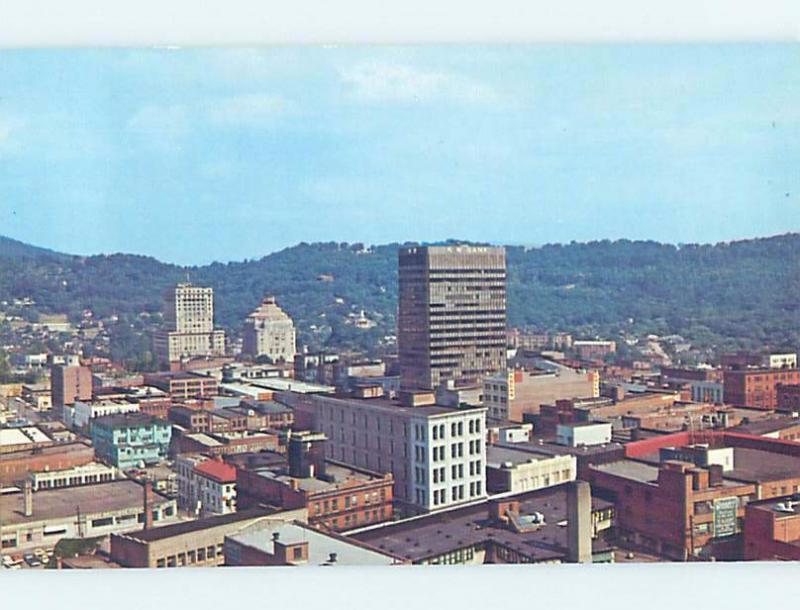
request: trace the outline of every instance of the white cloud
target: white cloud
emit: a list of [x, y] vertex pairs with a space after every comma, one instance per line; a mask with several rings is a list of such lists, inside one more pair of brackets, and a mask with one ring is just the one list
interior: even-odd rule
[[489, 85], [459, 75], [437, 71], [427, 71], [406, 65], [374, 61], [360, 63], [340, 71], [341, 80], [351, 88], [352, 96], [363, 101], [425, 102], [434, 101], [441, 101], [471, 104], [498, 103], [503, 97]]
[[276, 117], [285, 114], [291, 110], [292, 106], [289, 101], [282, 97], [270, 94], [246, 94], [216, 101], [209, 104], [207, 111], [208, 116], [211, 121], [218, 124], [231, 125], [259, 126], [273, 123]]

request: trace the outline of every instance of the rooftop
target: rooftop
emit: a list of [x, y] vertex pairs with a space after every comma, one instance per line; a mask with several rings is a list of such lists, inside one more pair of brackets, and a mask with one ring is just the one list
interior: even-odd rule
[[[353, 533], [349, 536], [382, 550], [416, 561], [434, 557], [459, 549], [487, 543], [491, 541], [525, 555], [533, 561], [563, 560], [567, 553], [567, 484], [509, 497], [520, 501], [520, 515], [529, 515], [539, 511], [545, 517], [543, 526], [531, 531], [517, 533], [505, 525], [488, 519], [491, 499], [464, 507], [442, 511]], [[611, 507], [612, 504], [594, 496], [591, 501], [593, 510]], [[600, 541], [594, 541], [595, 545], [606, 544]]]
[[593, 465], [594, 469], [619, 477], [645, 483], [657, 484], [659, 468], [653, 464], [626, 459], [599, 465]]
[[236, 468], [220, 460], [210, 459], [199, 464], [194, 468], [195, 472], [221, 483], [229, 483], [236, 482]]
[[575, 455], [576, 457], [587, 456], [594, 456], [615, 451], [623, 452], [623, 445], [616, 442], [611, 442], [597, 445], [574, 447], [557, 444], [551, 440], [539, 439], [535, 439], [529, 442], [513, 443], [497, 443], [496, 446], [509, 447], [535, 454], [552, 456], [557, 455]]
[[367, 470], [357, 469], [339, 463], [325, 460], [325, 470], [326, 480], [314, 477], [303, 478], [289, 476], [287, 467], [271, 466], [254, 470], [259, 476], [288, 484], [292, 481], [296, 481], [299, 490], [311, 493], [322, 493], [361, 482], [381, 480], [385, 476]]
[[778, 418], [773, 418], [765, 419], [760, 421], [743, 424], [732, 429], [732, 431], [758, 435], [763, 435], [779, 431], [796, 426], [800, 426], [800, 419], [788, 417], [782, 417]]
[[121, 413], [102, 416], [92, 419], [93, 425], [115, 429], [120, 428], [156, 425], [169, 426], [171, 422], [145, 413], [133, 412], [131, 413]]
[[508, 445], [487, 445], [486, 450], [486, 463], [487, 467], [496, 468], [501, 468], [504, 463], [510, 463], [514, 465], [550, 459], [556, 456], [541, 454], [535, 454], [528, 451], [520, 450]]
[[725, 473], [725, 478], [748, 482], [760, 482], [773, 481], [792, 478], [800, 478], [800, 458], [756, 449], [734, 448], [734, 469]]
[[487, 411], [485, 407], [467, 407], [463, 408], [439, 406], [440, 405], [420, 406], [415, 407], [407, 406], [403, 406], [400, 402], [382, 398], [368, 398], [364, 399], [323, 397], [327, 401], [335, 401], [341, 403], [345, 403], [357, 407], [380, 410], [389, 413], [426, 417], [483, 411]]
[[314, 566], [328, 564], [331, 554], [335, 552], [337, 565], [363, 566], [368, 565], [391, 565], [399, 562], [398, 558], [388, 553], [366, 547], [358, 542], [339, 535], [323, 532], [300, 522], [289, 523], [267, 520], [252, 525], [244, 531], [228, 537], [239, 543], [270, 554], [274, 551], [273, 535], [277, 533], [279, 543], [288, 544], [307, 543], [309, 559], [306, 565]]
[[229, 514], [215, 516], [203, 519], [181, 522], [163, 526], [140, 530], [135, 532], [125, 534], [125, 536], [144, 542], [150, 542], [160, 540], [213, 528], [251, 519], [267, 516], [275, 513], [275, 509], [261, 507], [242, 510]]
[[0, 429], [0, 446], [4, 446], [49, 443], [53, 440], [38, 428], [33, 426], [26, 426], [18, 428], [4, 428]]
[[206, 434], [202, 433], [193, 433], [184, 435], [186, 439], [187, 438], [204, 445], [208, 447], [214, 447], [221, 446], [223, 443], [212, 437]]
[[[143, 506], [143, 486], [130, 480], [119, 479], [110, 482], [56, 489], [49, 489], [33, 492], [33, 516], [24, 517], [24, 501], [22, 493], [8, 494], [3, 496], [3, 500], [0, 504], [0, 524], [13, 525], [28, 522], [48, 521], [75, 517], [78, 507], [83, 515], [112, 512]], [[154, 491], [154, 496], [157, 502], [168, 502], [169, 500]]]
[[332, 386], [314, 384], [294, 379], [280, 378], [266, 378], [262, 379], [256, 379], [250, 380], [250, 384], [260, 388], [264, 388], [275, 391], [288, 391], [305, 394], [331, 394], [335, 392], [335, 388]]

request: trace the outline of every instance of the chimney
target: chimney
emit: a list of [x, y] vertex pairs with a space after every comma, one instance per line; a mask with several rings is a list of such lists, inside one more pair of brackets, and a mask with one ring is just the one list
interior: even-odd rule
[[329, 555], [328, 563], [330, 564], [334, 564], [336, 563], [338, 558], [338, 554], [335, 552], [331, 552]]
[[24, 516], [29, 517], [33, 515], [32, 483], [28, 478], [24, 482], [23, 490], [24, 498]]
[[591, 491], [589, 483], [585, 481], [577, 480], [569, 484], [567, 495], [567, 510], [568, 522], [567, 526], [568, 548], [567, 560], [572, 563], [592, 563], [591, 503]]
[[712, 464], [708, 466], [709, 474], [708, 481], [710, 487], [715, 487], [723, 485], [723, 466], [720, 464]]
[[152, 528], [153, 524], [152, 510], [153, 504], [153, 486], [152, 481], [148, 479], [144, 482], [143, 489], [144, 529]]

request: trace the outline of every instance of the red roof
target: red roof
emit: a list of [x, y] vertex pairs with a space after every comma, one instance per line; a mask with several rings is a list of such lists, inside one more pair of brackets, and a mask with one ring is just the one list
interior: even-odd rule
[[212, 459], [197, 465], [194, 469], [197, 473], [222, 483], [231, 483], [236, 481], [236, 468], [222, 461]]

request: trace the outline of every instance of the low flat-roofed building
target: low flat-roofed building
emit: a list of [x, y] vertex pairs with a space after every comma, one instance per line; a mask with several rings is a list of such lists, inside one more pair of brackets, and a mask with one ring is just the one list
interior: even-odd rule
[[108, 463], [124, 470], [142, 464], [154, 464], [168, 456], [171, 438], [171, 426], [169, 422], [155, 417], [139, 413], [127, 413], [100, 417], [92, 420], [91, 434], [97, 456]]
[[[542, 490], [513, 495], [508, 494], [425, 515], [351, 532], [348, 536], [381, 550], [401, 557], [415, 564], [556, 563], [569, 562], [571, 553], [570, 545], [569, 500], [569, 483]], [[588, 530], [582, 534], [590, 540], [592, 561], [597, 562], [613, 562], [613, 547], [604, 540], [602, 533], [610, 527], [614, 518], [614, 504], [595, 496], [591, 496], [590, 505], [582, 508], [589, 511]]]
[[173, 398], [182, 398], [186, 399], [201, 396], [212, 396], [218, 394], [219, 384], [217, 378], [186, 371], [170, 371], [172, 372], [148, 373], [144, 375], [145, 384], [154, 386], [169, 394]]
[[70, 427], [88, 431], [93, 420], [99, 417], [129, 413], [139, 412], [140, 408], [138, 404], [126, 400], [114, 399], [103, 399], [92, 401], [76, 401], [71, 405], [65, 405], [63, 412], [65, 424]]
[[370, 524], [378, 523], [392, 518], [392, 494], [393, 478], [391, 473], [377, 473], [326, 460], [323, 471], [310, 476], [292, 476], [290, 465], [249, 468], [237, 468], [237, 482], [242, 506], [268, 504], [285, 509], [306, 508], [308, 512], [308, 522], [335, 531], [342, 531]]
[[5, 453], [0, 454], [0, 486], [13, 484], [26, 478], [30, 473], [47, 470], [60, 470], [87, 464], [95, 461], [95, 452], [92, 446], [84, 442], [67, 442], [53, 445]]
[[0, 453], [10, 453], [16, 451], [31, 449], [54, 444], [53, 439], [42, 430], [35, 426], [24, 426], [12, 428], [0, 428]]
[[767, 418], [759, 421], [742, 424], [733, 429], [732, 431], [778, 439], [796, 441], [800, 441], [800, 418], [780, 417], [778, 418]]
[[266, 378], [250, 381], [253, 386], [270, 390], [274, 392], [291, 392], [299, 394], [334, 394], [336, 390], [334, 386], [315, 384], [291, 378]]
[[288, 513], [280, 513], [273, 508], [257, 507], [248, 510], [141, 530], [111, 537], [111, 558], [124, 567], [147, 568], [180, 567], [208, 567], [224, 565], [223, 545], [225, 537], [259, 521], [268, 518], [281, 520], [305, 519], [304, 511], [292, 511]]
[[546, 488], [570, 481], [575, 480], [577, 472], [577, 459], [571, 455], [550, 456], [534, 454], [507, 446], [488, 445], [487, 450], [487, 462], [486, 466], [487, 490], [491, 493], [521, 493]]
[[800, 561], [800, 493], [789, 496], [751, 503], [747, 506], [744, 522], [744, 559], [749, 561], [760, 560]]
[[574, 422], [576, 423], [558, 424], [556, 430], [556, 438], [558, 443], [570, 447], [592, 446], [606, 444], [611, 442], [612, 424], [601, 422]]
[[577, 478], [585, 479], [590, 464], [599, 464], [622, 459], [625, 455], [623, 444], [615, 442], [591, 446], [571, 447], [554, 442], [554, 439], [536, 438], [529, 442], [515, 443], [495, 443], [499, 447], [511, 448], [529, 453], [535, 456], [575, 456], [577, 466]]
[[89, 485], [118, 479], [118, 472], [116, 468], [96, 462], [91, 463], [61, 470], [49, 470], [34, 472], [29, 475], [34, 491], [53, 488], [70, 487], [78, 485]]
[[200, 453], [212, 456], [230, 455], [240, 453], [248, 453], [260, 451], [277, 451], [280, 447], [279, 437], [274, 434], [263, 432], [245, 432], [215, 433], [189, 433], [179, 432], [174, 438], [174, 442], [171, 448], [171, 454]]
[[382, 550], [364, 544], [356, 540], [332, 533], [322, 531], [298, 520], [291, 522], [272, 520], [263, 520], [238, 533], [225, 536], [224, 544], [225, 564], [231, 566], [376, 566], [399, 565], [407, 563], [403, 558]]
[[[53, 547], [62, 538], [88, 538], [139, 529], [145, 524], [144, 503], [145, 491], [142, 485], [125, 479], [96, 484], [43, 490], [32, 492], [29, 506], [31, 514], [26, 516], [26, 492], [3, 495], [0, 504], [0, 536], [3, 553], [17, 552], [40, 547]], [[150, 495], [149, 506], [155, 524], [177, 520], [176, 502], [154, 492]]]

